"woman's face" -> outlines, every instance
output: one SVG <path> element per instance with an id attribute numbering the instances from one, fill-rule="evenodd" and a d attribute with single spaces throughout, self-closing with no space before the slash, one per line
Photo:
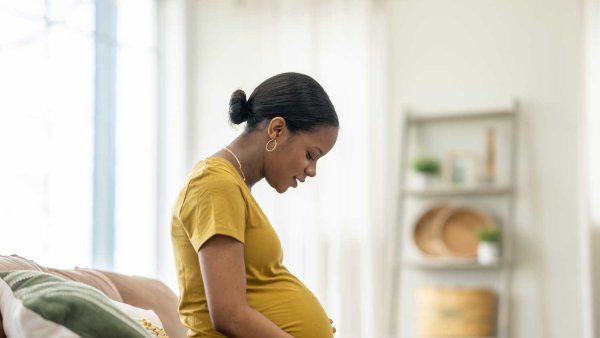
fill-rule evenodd
<path id="1" fill-rule="evenodd" d="M 315 177 L 317 173 L 317 161 L 330 151 L 334 146 L 337 139 L 339 128 L 330 126 L 319 126 L 308 132 L 303 132 L 291 133 L 285 125 L 285 120 L 280 118 L 276 118 L 271 121 L 268 129 L 271 136 L 280 135 L 276 138 L 277 142 L 277 148 L 271 152 L 266 152 L 264 172 L 266 181 L 279 193 L 283 193 L 290 187 L 294 188 L 308 177 Z M 274 142 L 269 143 L 269 149 L 273 148 Z M 281 121 L 274 121 L 277 119 L 281 119 Z"/>

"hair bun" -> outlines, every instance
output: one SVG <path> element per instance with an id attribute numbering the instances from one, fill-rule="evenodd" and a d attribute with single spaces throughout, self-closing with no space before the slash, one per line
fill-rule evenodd
<path id="1" fill-rule="evenodd" d="M 239 89 L 232 93 L 229 103 L 229 117 L 232 123 L 236 124 L 240 124 L 248 120 L 251 113 L 246 100 L 246 95 L 244 91 Z"/>

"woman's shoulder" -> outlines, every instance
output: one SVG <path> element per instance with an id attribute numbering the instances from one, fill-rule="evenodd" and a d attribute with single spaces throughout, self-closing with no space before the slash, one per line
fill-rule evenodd
<path id="1" fill-rule="evenodd" d="M 232 164 L 227 159 L 219 157 L 207 157 L 197 162 L 192 169 L 190 174 L 190 178 L 197 177 L 226 177 L 232 179 L 236 177 L 232 174 L 236 173 L 234 168 Z"/>
<path id="2" fill-rule="evenodd" d="M 213 193 L 217 192 L 226 193 L 243 192 L 242 182 L 240 182 L 239 175 L 235 170 L 230 162 L 226 159 L 218 157 L 208 157 L 197 162 L 188 176 L 187 185 L 188 195 L 190 192 L 197 193 Z"/>

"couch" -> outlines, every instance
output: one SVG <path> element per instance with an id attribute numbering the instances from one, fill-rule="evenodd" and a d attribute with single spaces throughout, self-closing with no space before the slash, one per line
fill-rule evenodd
<path id="1" fill-rule="evenodd" d="M 108 271 L 75 267 L 75 269 L 68 270 L 49 268 L 40 265 L 32 261 L 17 255 L 6 256 L 0 255 L 0 271 L 17 270 L 36 270 L 52 274 L 66 279 L 84 283 L 96 288 L 112 299 L 121 302 L 137 307 L 154 311 L 160 319 L 169 338 L 185 338 L 187 330 L 178 319 L 178 296 L 163 283 L 157 280 L 138 276 L 130 276 Z M 0 326 L 0 338 L 5 338 L 3 326 Z M 0 312 L 0 325 L 2 323 L 2 316 Z"/>

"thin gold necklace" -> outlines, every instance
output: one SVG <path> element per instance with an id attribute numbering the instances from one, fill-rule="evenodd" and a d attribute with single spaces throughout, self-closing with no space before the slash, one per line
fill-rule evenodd
<path id="1" fill-rule="evenodd" d="M 228 147 L 224 147 L 223 149 L 227 150 L 236 160 L 239 166 L 240 171 L 242 175 L 244 181 L 245 183 L 246 179 L 244 173 L 242 169 L 242 167 L 241 163 L 238 158 Z"/>

